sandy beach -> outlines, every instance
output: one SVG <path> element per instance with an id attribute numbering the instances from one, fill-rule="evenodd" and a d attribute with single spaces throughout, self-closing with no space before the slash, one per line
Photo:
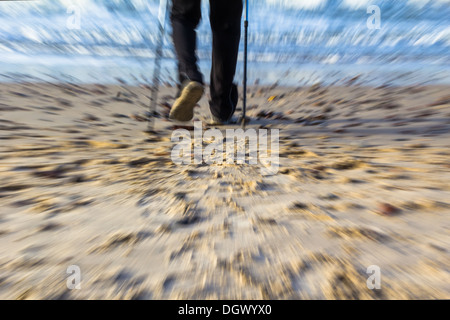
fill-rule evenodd
<path id="1" fill-rule="evenodd" d="M 175 165 L 171 159 L 173 123 L 165 119 L 177 88 L 166 87 L 161 90 L 154 133 L 147 133 L 150 88 L 124 85 L 88 85 L 37 83 L 0 83 L 0 299 L 450 299 L 450 91 L 448 86 L 384 87 L 364 87 L 351 82 L 345 86 L 321 86 L 300 87 L 254 86 L 249 89 L 249 128 L 280 129 L 280 167 L 277 175 L 263 176 L 258 165 Z M 367 268 L 374 265 L 381 269 L 381 290 L 369 290 Z M 67 268 L 74 265 L 81 269 L 80 290 L 67 288 Z M 204 122 L 209 118 L 207 94 L 195 109 L 195 119 Z"/>

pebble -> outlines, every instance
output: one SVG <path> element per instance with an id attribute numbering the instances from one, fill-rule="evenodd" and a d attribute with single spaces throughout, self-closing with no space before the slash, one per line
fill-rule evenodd
<path id="1" fill-rule="evenodd" d="M 377 213 L 384 216 L 393 216 L 398 214 L 402 211 L 400 209 L 388 203 L 380 203 L 378 207 Z"/>

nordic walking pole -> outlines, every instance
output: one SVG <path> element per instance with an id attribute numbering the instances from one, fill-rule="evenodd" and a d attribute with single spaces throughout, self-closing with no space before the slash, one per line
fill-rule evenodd
<path id="1" fill-rule="evenodd" d="M 246 121 L 246 115 L 247 93 L 247 71 L 248 49 L 248 15 L 249 7 L 248 0 L 245 0 L 245 17 L 244 26 L 245 30 L 244 39 L 244 66 L 243 87 L 243 109 L 242 128 L 245 129 Z"/>
<path id="2" fill-rule="evenodd" d="M 165 32 L 165 26 L 167 14 L 169 10 L 169 0 L 161 0 L 160 3 L 158 13 L 158 17 L 159 37 L 156 46 L 155 59 L 155 63 L 152 83 L 151 98 L 149 114 L 150 118 L 148 124 L 148 132 L 154 132 L 156 111 L 158 98 L 159 88 L 161 63 Z"/>

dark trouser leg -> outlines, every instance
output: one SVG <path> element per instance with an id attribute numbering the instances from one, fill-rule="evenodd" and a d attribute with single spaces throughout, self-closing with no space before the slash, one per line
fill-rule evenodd
<path id="1" fill-rule="evenodd" d="M 230 95 L 236 68 L 241 31 L 241 22 L 243 6 L 242 0 L 210 0 L 210 18 L 213 37 L 212 67 L 211 72 L 211 95 L 210 108 L 213 115 L 223 120 L 227 120 L 233 114 L 235 107 L 231 102 Z"/>
<path id="2" fill-rule="evenodd" d="M 172 0 L 171 19 L 173 31 L 173 41 L 178 60 L 179 76 L 180 83 L 187 79 L 203 83 L 203 77 L 197 66 L 196 47 L 196 32 L 195 30 L 199 23 L 201 18 L 201 0 Z"/>

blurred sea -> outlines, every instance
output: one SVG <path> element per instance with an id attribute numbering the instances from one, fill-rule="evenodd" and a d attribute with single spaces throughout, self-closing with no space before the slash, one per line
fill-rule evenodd
<path id="1" fill-rule="evenodd" d="M 300 85 L 320 82 L 329 83 L 342 83 L 358 75 L 360 83 L 377 85 L 450 84 L 450 0 L 250 0 L 249 69 L 249 81 L 270 84 L 277 82 L 281 85 Z M 154 64 L 154 51 L 158 36 L 157 21 L 159 0 L 37 0 L 33 1 L 0 1 L 0 81 L 42 80 L 93 83 L 115 83 L 120 79 L 130 84 L 151 83 Z M 207 1 L 203 1 L 203 19 L 198 31 L 199 40 L 198 51 L 201 67 L 208 80 L 211 36 L 209 26 Z M 170 24 L 166 23 L 167 33 L 165 38 L 162 77 L 164 81 L 174 82 L 176 67 L 170 36 Z M 366 23 L 369 16 L 367 9 L 372 4 L 381 8 L 381 30 L 369 29 Z M 80 19 L 79 29 L 71 29 L 68 24 L 78 15 Z M 241 53 L 237 74 L 238 78 L 242 76 L 242 57 Z"/>

